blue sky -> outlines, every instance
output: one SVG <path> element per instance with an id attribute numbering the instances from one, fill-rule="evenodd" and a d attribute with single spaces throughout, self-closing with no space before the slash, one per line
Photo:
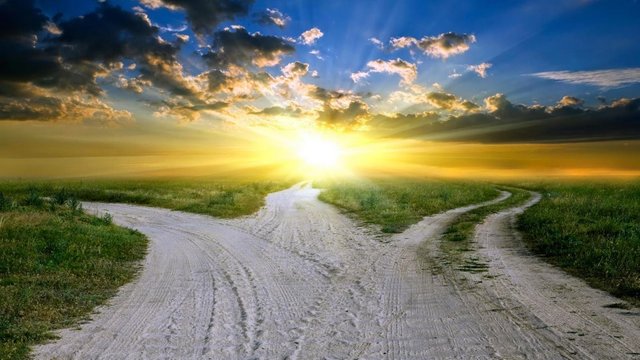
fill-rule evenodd
<path id="1" fill-rule="evenodd" d="M 578 96 L 596 105 L 598 95 L 607 98 L 632 97 L 640 91 L 640 78 L 635 84 L 606 87 L 540 79 L 528 74 L 552 71 L 586 71 L 640 67 L 640 2 L 631 0 L 601 1 L 576 0 L 532 1 L 432 1 L 409 0 L 349 1 L 334 0 L 320 1 L 260 1 L 253 3 L 251 13 L 268 8 L 277 9 L 292 19 L 284 29 L 256 24 L 250 16 L 223 23 L 218 27 L 240 24 L 252 32 L 295 38 L 308 28 L 317 27 L 325 34 L 314 46 L 300 46 L 288 60 L 297 60 L 307 63 L 322 75 L 314 83 L 327 88 L 390 91 L 398 80 L 380 73 L 362 85 L 355 85 L 348 76 L 353 72 L 366 69 L 366 62 L 376 59 L 394 59 L 399 57 L 412 62 L 418 62 L 418 83 L 428 85 L 437 82 L 447 90 L 469 99 L 483 97 L 500 92 L 517 102 L 551 104 L 565 95 Z M 419 53 L 411 55 L 408 50 L 389 52 L 376 48 L 368 39 L 375 37 L 385 42 L 394 37 L 407 36 L 418 38 L 447 32 L 474 34 L 478 39 L 467 52 L 445 60 L 430 58 Z M 67 17 L 80 15 L 95 9 L 94 1 L 64 1 L 43 0 L 38 2 L 50 15 L 61 12 Z M 189 27 L 184 12 L 162 9 L 145 9 L 154 24 L 174 28 Z M 465 71 L 467 65 L 491 62 L 487 77 L 483 79 Z M 183 58 L 188 59 L 198 48 L 193 39 L 182 51 Z M 142 5 L 137 1 L 109 1 L 128 9 Z M 318 50 L 322 59 L 310 54 L 310 50 Z M 448 76 L 455 72 L 463 74 L 454 80 Z M 194 35 L 188 28 L 183 33 Z"/>
<path id="2" fill-rule="evenodd" d="M 0 73 L 0 121 L 68 121 L 102 125 L 170 121 L 185 123 L 247 123 L 278 127 L 292 124 L 346 131 L 395 127 L 398 119 L 409 116 L 403 127 L 418 129 L 409 136 L 429 136 L 445 129 L 481 123 L 490 127 L 505 121 L 518 128 L 529 120 L 570 123 L 558 141 L 618 138 L 630 130 L 640 133 L 635 117 L 640 113 L 640 23 L 640 3 L 635 0 L 605 1 L 588 0 L 518 1 L 401 1 L 129 0 L 3 0 L 0 9 L 10 21 L 0 27 L 3 69 Z M 603 133 L 600 118 L 613 116 L 621 125 Z M 588 132 L 574 118 L 583 117 L 594 123 Z"/>
<path id="3" fill-rule="evenodd" d="M 20 159 L 78 156 L 84 154 L 141 156 L 143 167 L 156 165 L 143 156 L 163 154 L 174 156 L 171 161 L 181 165 L 184 153 L 224 162 L 254 149 L 275 148 L 291 135 L 308 132 L 365 139 L 384 151 L 395 152 L 398 141 L 415 146 L 406 156 L 430 147 L 432 143 L 447 143 L 447 149 L 489 145 L 523 146 L 521 155 L 532 149 L 580 148 L 586 160 L 600 159 L 604 167 L 615 160 L 634 159 L 640 134 L 640 8 L 639 0 L 538 0 L 518 1 L 332 0 L 314 1 L 272 0 L 0 0 L 0 166 L 3 156 L 18 169 L 26 168 Z M 463 150 L 445 159 L 469 159 Z M 24 171 L 31 174 L 49 160 L 37 160 L 39 165 Z M 606 159 L 598 154 L 605 148 L 615 148 Z M 625 162 L 619 166 L 637 168 L 637 162 Z M 243 167 L 256 159 L 240 160 Z M 481 160 L 480 152 L 470 165 Z M 553 164 L 554 156 L 542 160 Z"/>

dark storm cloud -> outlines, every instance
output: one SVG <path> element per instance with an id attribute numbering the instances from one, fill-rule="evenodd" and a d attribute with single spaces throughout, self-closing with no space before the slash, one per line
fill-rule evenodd
<path id="1" fill-rule="evenodd" d="M 33 0 L 7 0 L 5 1 L 0 1 L 0 13 L 2 16 L 0 19 L 0 39 L 20 39 L 29 38 L 40 31 L 48 21 L 48 17 L 44 15 L 40 9 L 35 8 Z"/>
<path id="2" fill-rule="evenodd" d="M 57 23 L 53 23 L 30 1 L 0 1 L 0 26 L 2 30 L 0 36 L 0 120 L 82 119 L 95 115 L 102 119 L 121 118 L 122 112 L 112 109 L 99 99 L 104 93 L 101 83 L 114 83 L 118 86 L 136 79 L 136 92 L 141 93 L 144 86 L 154 86 L 165 91 L 171 96 L 182 96 L 195 106 L 206 106 L 196 88 L 182 73 L 182 67 L 176 58 L 178 47 L 161 39 L 158 30 L 143 13 L 133 13 L 107 3 L 100 3 L 95 10 L 85 15 L 60 21 L 62 17 L 56 16 Z M 130 60 L 137 64 L 138 77 L 129 80 L 121 74 L 116 76 L 111 75 L 122 70 L 124 60 Z"/>
<path id="3" fill-rule="evenodd" d="M 223 68 L 233 65 L 246 66 L 251 64 L 260 67 L 274 66 L 278 64 L 282 56 L 294 53 L 295 49 L 288 41 L 276 36 L 263 35 L 259 33 L 250 33 L 245 29 L 241 27 L 235 27 L 231 29 L 228 28 L 214 33 L 213 38 L 213 50 L 203 56 L 213 68 Z"/>
<path id="4" fill-rule="evenodd" d="M 151 8 L 166 7 L 171 9 L 182 10 L 186 13 L 187 20 L 191 23 L 193 31 L 198 34 L 202 35 L 211 31 L 223 21 L 232 20 L 240 16 L 244 16 L 248 14 L 250 8 L 253 4 L 255 0 L 140 0 L 141 3 Z"/>
<path id="5" fill-rule="evenodd" d="M 570 104 L 547 107 L 537 105 L 529 106 L 514 104 L 507 100 L 503 95 L 499 94 L 484 100 L 490 112 L 470 114 L 459 116 L 452 116 L 445 120 L 435 119 L 431 116 L 425 117 L 421 123 L 410 130 L 399 132 L 393 135 L 400 137 L 415 137 L 441 141 L 455 141 L 489 143 L 524 143 L 594 141 L 630 139 L 640 139 L 640 98 L 632 99 L 622 99 L 596 109 L 584 109 L 577 106 L 574 100 Z M 381 124 L 398 121 L 397 119 L 377 116 L 375 121 Z"/>
<path id="6" fill-rule="evenodd" d="M 176 50 L 171 44 L 160 41 L 158 37 L 159 29 L 151 24 L 143 14 L 137 14 L 126 11 L 119 7 L 102 3 L 94 12 L 62 22 L 58 26 L 63 33 L 54 40 L 60 45 L 67 62 L 97 61 L 105 63 L 115 62 L 123 58 L 141 58 L 148 54 L 152 54 L 169 59 L 175 54 Z"/>
<path id="7" fill-rule="evenodd" d="M 52 75 L 61 69 L 55 55 L 40 48 L 36 48 L 37 34 L 41 32 L 48 19 L 40 10 L 34 7 L 34 0 L 9 0 L 0 3 L 0 80 L 7 81 L 27 82 Z"/>

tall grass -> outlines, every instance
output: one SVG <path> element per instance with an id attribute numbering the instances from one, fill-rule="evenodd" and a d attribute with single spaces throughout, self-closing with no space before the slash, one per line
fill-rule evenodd
<path id="1" fill-rule="evenodd" d="M 401 232 L 409 226 L 419 221 L 424 217 L 454 208 L 488 200 L 497 196 L 497 191 L 490 185 L 481 183 L 437 180 L 420 180 L 399 179 L 395 180 L 345 181 L 320 182 L 314 185 L 326 189 L 320 194 L 320 199 L 355 214 L 366 222 L 380 225 L 383 232 L 392 233 Z"/>
<path id="2" fill-rule="evenodd" d="M 590 282 L 594 286 L 607 290 L 616 295 L 629 298 L 635 302 L 640 304 L 640 181 L 629 183 L 580 183 L 534 184 L 530 187 L 539 188 L 543 195 L 542 201 L 519 217 L 518 226 L 528 244 L 534 252 L 545 256 L 547 260 Z"/>
<path id="3" fill-rule="evenodd" d="M 51 338 L 51 330 L 72 325 L 85 316 L 96 306 L 115 294 L 117 288 L 133 278 L 145 253 L 147 242 L 144 236 L 137 232 L 112 225 L 109 219 L 90 216 L 80 212 L 78 201 L 61 193 L 48 199 L 43 199 L 38 190 L 33 188 L 20 195 L 9 196 L 5 192 L 0 192 L 0 359 L 23 359 L 28 357 L 29 346 Z"/>

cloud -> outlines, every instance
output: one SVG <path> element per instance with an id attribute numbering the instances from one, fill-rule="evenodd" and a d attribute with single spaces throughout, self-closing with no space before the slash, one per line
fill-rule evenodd
<path id="1" fill-rule="evenodd" d="M 452 111 L 453 110 L 458 110 L 462 111 L 469 112 L 475 111 L 479 109 L 478 105 L 466 100 L 459 98 L 452 94 L 441 92 L 431 92 L 426 95 L 426 101 L 433 106 L 440 109 Z"/>
<path id="2" fill-rule="evenodd" d="M 308 72 L 309 64 L 296 61 L 297 62 L 290 63 L 285 66 L 281 68 L 281 70 L 284 76 L 290 78 L 299 78 L 305 76 Z"/>
<path id="3" fill-rule="evenodd" d="M 29 0 L 8 0 L 0 3 L 0 13 L 4 19 L 0 25 L 0 120 L 22 120 L 86 122 L 94 117 L 104 123 L 110 121 L 121 123 L 128 122 L 132 115 L 125 111 L 115 110 L 98 98 L 104 93 L 95 81 L 99 78 L 104 77 L 117 67 L 115 63 L 106 64 L 90 61 L 69 62 L 68 57 L 69 53 L 56 41 L 42 43 L 38 41 L 37 34 L 45 28 L 61 30 L 58 25 L 53 23 Z M 48 31 L 55 38 L 61 31 Z"/>
<path id="4" fill-rule="evenodd" d="M 40 9 L 35 8 L 34 0 L 7 0 L 0 3 L 0 14 L 2 14 L 2 21 L 0 21 L 0 38 L 4 39 L 25 40 L 32 40 L 32 36 L 41 30 L 48 21 L 48 17 L 44 15 Z"/>
<path id="5" fill-rule="evenodd" d="M 583 106 L 584 102 L 583 100 L 572 96 L 564 96 L 558 101 L 557 106 L 560 107 L 579 107 Z"/>
<path id="6" fill-rule="evenodd" d="M 626 86 L 640 83 L 640 68 L 626 68 L 622 69 L 614 69 L 587 71 L 554 71 L 534 73 L 530 75 L 540 78 L 558 81 L 573 84 L 580 84 L 596 86 L 603 88 L 612 88 Z"/>
<path id="7" fill-rule="evenodd" d="M 401 37 L 397 38 L 392 38 L 390 41 L 390 45 L 393 50 L 395 50 L 410 47 L 417 44 L 418 42 L 419 41 L 415 38 L 411 37 Z"/>
<path id="8" fill-rule="evenodd" d="M 152 82 L 141 77 L 128 78 L 122 75 L 120 75 L 115 83 L 116 86 L 123 89 L 129 90 L 137 94 L 140 94 L 144 92 L 144 88 L 152 86 Z"/>
<path id="9" fill-rule="evenodd" d="M 100 99 L 93 97 L 88 98 L 75 94 L 56 94 L 27 87 L 21 91 L 14 90 L 13 94 L 18 96 L 0 96 L 0 120 L 27 121 L 61 121 L 79 123 L 90 123 L 94 125 L 106 126 L 123 125 L 133 121 L 132 114 L 127 111 L 114 109 Z"/>
<path id="10" fill-rule="evenodd" d="M 320 38 L 324 36 L 324 34 L 319 28 L 315 27 L 303 32 L 300 36 L 300 40 L 303 44 L 308 45 L 312 45 Z"/>
<path id="11" fill-rule="evenodd" d="M 321 54 L 319 50 L 315 49 L 310 51 L 309 50 L 309 54 L 314 55 L 317 59 L 322 60 L 324 60 L 324 58 Z"/>
<path id="12" fill-rule="evenodd" d="M 484 78 L 486 78 L 487 74 L 487 70 L 493 66 L 491 65 L 493 64 L 485 62 L 477 65 L 469 65 L 467 68 L 468 71 L 472 71 L 476 73 L 479 77 Z"/>
<path id="13" fill-rule="evenodd" d="M 501 93 L 499 93 L 486 98 L 485 97 L 484 101 L 486 109 L 490 112 L 494 112 L 500 110 L 498 109 L 503 109 L 511 105 L 511 104 L 507 99 L 505 95 Z"/>
<path id="14" fill-rule="evenodd" d="M 367 66 L 370 70 L 368 72 L 396 74 L 402 78 L 401 83 L 409 85 L 414 82 L 417 76 L 417 67 L 415 64 L 407 62 L 399 58 L 398 59 L 385 61 L 380 59 L 367 62 Z"/>
<path id="15" fill-rule="evenodd" d="M 348 103 L 347 107 L 341 108 L 336 108 L 326 105 L 323 110 L 319 112 L 316 121 L 322 126 L 341 130 L 354 129 L 364 124 L 368 119 L 370 115 L 368 105 L 359 100 L 355 100 Z"/>
<path id="16" fill-rule="evenodd" d="M 357 83 L 364 79 L 365 79 L 369 77 L 369 72 L 358 71 L 360 72 L 351 73 L 350 77 L 354 83 Z"/>
<path id="17" fill-rule="evenodd" d="M 280 28 L 284 28 L 288 24 L 291 19 L 290 17 L 283 14 L 283 13 L 276 9 L 267 8 L 267 9 L 261 12 L 254 14 L 254 21 L 260 24 L 265 25 L 272 25 L 276 26 Z"/>
<path id="18" fill-rule="evenodd" d="M 223 21 L 232 20 L 238 17 L 247 15 L 251 6 L 252 6 L 255 0 L 139 0 L 144 5 L 153 9 L 164 7 L 173 10 L 183 10 L 186 14 L 187 20 L 191 23 L 193 31 L 197 34 L 202 35 L 207 34 Z"/>
<path id="19" fill-rule="evenodd" d="M 384 50 L 384 43 L 380 40 L 378 38 L 372 37 L 368 39 L 373 45 L 382 50 L 383 48 Z"/>
<path id="20" fill-rule="evenodd" d="M 405 48 L 416 47 L 425 54 L 432 57 L 445 59 L 451 56 L 461 54 L 469 50 L 470 44 L 476 42 L 476 37 L 471 34 L 460 34 L 449 32 L 434 36 L 426 36 L 420 39 L 409 37 L 392 38 L 390 41 L 390 46 L 392 50 L 396 50 Z"/>
<path id="21" fill-rule="evenodd" d="M 288 116 L 292 117 L 301 115 L 302 111 L 297 108 L 292 107 L 270 106 L 272 107 L 267 107 L 260 110 L 251 111 L 248 113 L 252 115 L 273 116 Z"/>
<path id="22" fill-rule="evenodd" d="M 433 116 L 425 117 L 418 121 L 412 120 L 413 128 L 393 135 L 399 137 L 416 137 L 439 141 L 455 141 L 489 143 L 519 143 L 597 141 L 629 139 L 640 139 L 640 98 L 632 99 L 620 99 L 609 105 L 594 109 L 588 109 L 575 106 L 582 103 L 578 99 L 565 97 L 558 102 L 559 106 L 523 105 L 511 103 L 504 94 L 496 94 L 485 99 L 485 104 L 488 111 L 434 119 Z M 382 124 L 396 120 L 377 115 L 373 122 Z"/>
<path id="23" fill-rule="evenodd" d="M 213 46 L 211 51 L 203 56 L 213 68 L 225 68 L 231 65 L 237 65 L 244 66 L 252 64 L 258 67 L 267 67 L 274 66 L 280 63 L 282 56 L 293 53 L 295 49 L 290 43 L 279 37 L 275 36 L 263 35 L 259 33 L 250 33 L 245 29 L 241 27 L 236 27 L 231 29 L 227 28 L 223 30 L 215 32 L 213 36 Z"/>

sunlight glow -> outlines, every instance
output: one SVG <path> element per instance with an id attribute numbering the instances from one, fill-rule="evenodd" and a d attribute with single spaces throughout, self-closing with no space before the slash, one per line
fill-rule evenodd
<path id="1" fill-rule="evenodd" d="M 299 145 L 298 151 L 298 155 L 303 162 L 310 166 L 321 168 L 329 168 L 337 166 L 341 160 L 342 150 L 339 145 L 335 142 L 315 134 L 304 136 Z"/>

